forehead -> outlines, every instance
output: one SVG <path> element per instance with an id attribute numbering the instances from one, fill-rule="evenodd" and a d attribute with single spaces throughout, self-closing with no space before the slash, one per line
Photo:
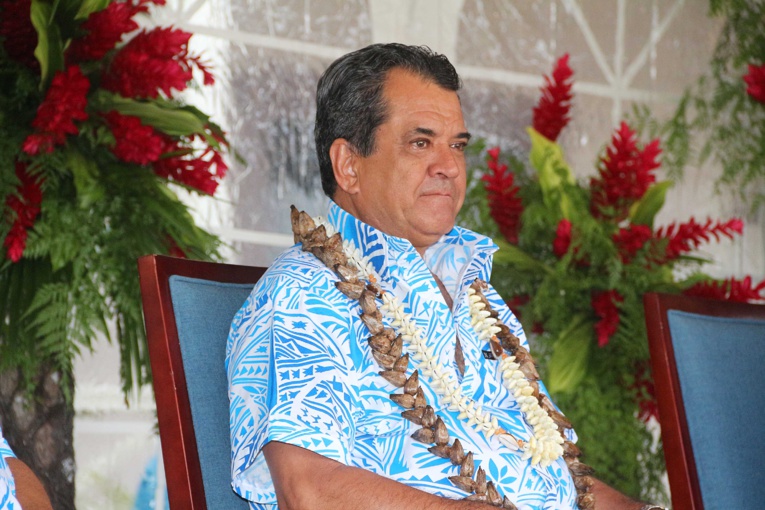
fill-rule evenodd
<path id="1" fill-rule="evenodd" d="M 465 132 L 464 121 L 460 101 L 456 92 L 442 87 L 432 80 L 399 68 L 395 68 L 388 73 L 385 81 L 383 92 L 386 103 L 386 118 L 385 123 L 408 124 L 421 122 L 443 124 L 444 129 L 450 129 L 461 132 Z M 425 127 L 438 127 L 436 126 L 421 126 Z"/>

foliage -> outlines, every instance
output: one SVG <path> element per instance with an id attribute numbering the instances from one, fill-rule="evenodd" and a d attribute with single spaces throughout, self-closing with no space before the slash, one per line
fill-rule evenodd
<path id="1" fill-rule="evenodd" d="M 189 33 L 164 27 L 139 30 L 135 18 L 165 0 L 30 0 L 0 0 L 0 193 L 4 198 L 0 234 L 5 250 L 0 269 L 0 370 L 21 365 L 29 375 L 43 363 L 52 362 L 62 375 L 62 387 L 67 389 L 74 357 L 100 333 L 116 340 L 121 349 L 124 390 L 146 382 L 149 377 L 136 264 L 139 255 L 161 253 L 208 259 L 217 255 L 218 239 L 197 226 L 177 193 L 182 188 L 205 195 L 213 195 L 227 168 L 221 156 L 228 146 L 222 131 L 203 113 L 175 97 L 200 75 L 207 86 L 214 79 L 198 56 L 188 53 Z"/>
<path id="2" fill-rule="evenodd" d="M 742 233 L 743 223 L 737 219 L 699 222 L 694 219 L 661 227 L 653 225 L 671 182 L 656 182 L 660 151 L 658 139 L 641 145 L 634 131 L 622 122 L 599 159 L 595 175 L 586 182 L 576 182 L 555 138 L 568 121 L 572 72 L 563 56 L 544 87 L 539 105 L 534 109 L 534 126 L 528 129 L 531 140 L 530 166 L 512 157 L 504 163 L 499 147 L 486 151 L 486 165 L 478 168 L 470 183 L 464 223 L 492 236 L 501 249 L 495 256 L 492 280 L 529 331 L 536 333 L 533 343 L 547 387 L 573 422 L 588 464 L 595 467 L 600 478 L 630 495 L 650 500 L 664 499 L 661 478 L 664 467 L 660 448 L 646 423 L 656 412 L 641 297 L 648 291 L 680 292 L 732 300 L 763 299 L 765 281 L 753 287 L 751 279 L 716 281 L 699 271 L 707 260 L 693 253 L 701 244 Z"/>
<path id="3" fill-rule="evenodd" d="M 686 164 L 702 164 L 710 159 L 719 164 L 722 170 L 717 182 L 718 186 L 731 190 L 755 211 L 765 203 L 765 167 L 761 164 L 765 157 L 765 31 L 762 26 L 765 21 L 765 2 L 748 0 L 710 0 L 711 16 L 723 17 L 725 21 L 712 58 L 709 72 L 698 80 L 685 94 L 674 115 L 666 124 L 659 126 L 667 151 L 665 166 L 672 176 L 680 177 Z M 650 115 L 643 110 L 643 116 Z"/>

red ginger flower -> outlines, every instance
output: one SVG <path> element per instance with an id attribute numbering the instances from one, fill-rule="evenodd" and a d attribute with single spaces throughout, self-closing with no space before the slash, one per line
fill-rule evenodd
<path id="1" fill-rule="evenodd" d="M 562 258 L 567 252 L 570 246 L 572 238 L 571 236 L 572 226 L 570 221 L 566 219 L 561 219 L 556 229 L 556 236 L 553 242 L 553 252 L 557 257 Z"/>
<path id="2" fill-rule="evenodd" d="M 594 294 L 591 300 L 592 309 L 599 318 L 595 326 L 595 330 L 598 340 L 599 347 L 604 347 L 609 343 L 611 336 L 617 331 L 620 319 L 618 309 L 616 303 L 623 301 L 623 297 L 615 290 L 608 290 L 610 291 L 601 292 Z"/>
<path id="3" fill-rule="evenodd" d="M 618 250 L 622 263 L 629 264 L 637 251 L 641 249 L 652 236 L 652 231 L 647 225 L 629 225 L 628 227 L 619 229 L 618 233 L 613 236 L 613 240 Z"/>
<path id="4" fill-rule="evenodd" d="M 199 157 L 191 157 L 194 150 L 183 147 L 180 141 L 163 136 L 164 142 L 162 153 L 165 155 L 153 164 L 154 171 L 158 176 L 169 179 L 188 186 L 213 196 L 221 180 L 225 175 L 228 168 L 219 152 L 208 146 Z"/>
<path id="5" fill-rule="evenodd" d="M 78 134 L 78 129 L 74 121 L 83 121 L 89 118 L 85 110 L 87 103 L 87 95 L 90 85 L 88 78 L 84 76 L 78 66 L 70 66 L 64 71 L 57 72 L 54 77 L 43 101 L 38 108 L 36 116 L 32 123 L 35 131 L 26 138 L 22 146 L 23 151 L 30 155 L 35 155 L 41 152 L 51 152 L 55 146 L 64 144 L 68 134 Z"/>
<path id="6" fill-rule="evenodd" d="M 91 13 L 85 22 L 80 26 L 87 34 L 73 40 L 67 52 L 67 56 L 77 62 L 88 60 L 100 60 L 121 41 L 124 35 L 139 28 L 137 23 L 132 19 L 136 14 L 148 12 L 148 3 L 164 4 L 164 0 L 140 0 L 136 3 L 128 2 L 112 2 L 104 9 Z"/>
<path id="7" fill-rule="evenodd" d="M 657 262 L 664 263 L 677 258 L 681 255 L 692 251 L 704 242 L 708 242 L 712 236 L 718 241 L 724 236 L 732 239 L 734 233 L 743 234 L 743 223 L 738 217 L 725 222 L 718 221 L 715 223 L 709 218 L 704 225 L 698 223 L 692 216 L 688 222 L 678 225 L 673 222 L 666 227 L 662 227 L 656 230 L 655 239 L 669 239 L 665 252 L 664 258 Z"/>
<path id="8" fill-rule="evenodd" d="M 607 149 L 598 166 L 598 176 L 591 179 L 591 211 L 597 219 L 609 218 L 618 222 L 627 217 L 630 206 L 641 198 L 656 179 L 654 172 L 659 166 L 657 159 L 661 151 L 658 138 L 654 140 L 641 149 L 637 146 L 635 133 L 622 121 L 620 128 L 613 134 L 611 146 Z"/>
<path id="9" fill-rule="evenodd" d="M 34 51 L 38 41 L 37 33 L 30 19 L 31 0 L 0 0 L 0 39 L 8 57 L 12 60 L 34 69 L 39 68 L 39 64 L 34 55 Z"/>
<path id="10" fill-rule="evenodd" d="M 117 53 L 108 71 L 104 77 L 103 87 L 124 97 L 137 98 L 157 98 L 160 91 L 168 97 L 172 95 L 172 89 L 183 91 L 191 79 L 193 67 L 200 69 L 204 75 L 204 85 L 210 85 L 215 80 L 197 56 L 188 55 L 188 44 L 191 34 L 177 29 L 159 27 L 149 31 L 141 31 Z"/>
<path id="11" fill-rule="evenodd" d="M 758 102 L 765 103 L 765 64 L 759 66 L 751 65 L 748 66 L 748 74 L 743 77 L 744 80 L 747 85 L 747 93 Z"/>
<path id="12" fill-rule="evenodd" d="M 564 54 L 557 62 L 552 74 L 552 78 L 545 76 L 545 84 L 541 89 L 542 95 L 537 106 L 533 110 L 533 128 L 552 142 L 556 140 L 562 130 L 570 120 L 569 111 L 571 107 L 572 91 L 572 80 L 573 72 L 568 65 L 569 54 Z"/>
<path id="13" fill-rule="evenodd" d="M 15 217 L 3 244 L 7 249 L 7 257 L 14 262 L 18 262 L 21 258 L 25 249 L 28 233 L 28 229 L 32 227 L 40 211 L 40 205 L 42 201 L 42 192 L 39 184 L 28 172 L 25 164 L 16 161 L 15 170 L 20 183 L 15 194 L 9 194 L 6 199 L 6 207 L 10 209 L 15 213 Z"/>
<path id="14" fill-rule="evenodd" d="M 499 148 L 496 147 L 487 151 L 489 155 L 487 166 L 492 171 L 481 178 L 485 183 L 491 216 L 497 224 L 502 234 L 510 243 L 517 244 L 520 225 L 520 218 L 523 211 L 522 201 L 518 194 L 520 188 L 514 184 L 514 173 L 508 171 L 508 166 L 504 164 L 498 165 Z"/>
<path id="15" fill-rule="evenodd" d="M 112 131 L 116 142 L 112 150 L 116 157 L 125 162 L 146 165 L 157 161 L 161 157 L 164 146 L 163 138 L 150 126 L 144 126 L 138 117 L 123 115 L 115 111 L 111 111 L 103 115 Z"/>
<path id="16" fill-rule="evenodd" d="M 652 418 L 658 419 L 658 405 L 656 399 L 656 393 L 653 379 L 648 372 L 647 362 L 638 364 L 635 375 L 635 382 L 631 389 L 635 389 L 639 410 L 639 417 L 642 421 L 647 422 Z"/>
<path id="17" fill-rule="evenodd" d="M 752 280 L 750 276 L 747 276 L 741 280 L 732 277 L 726 280 L 712 280 L 698 283 L 683 292 L 683 294 L 700 297 L 738 302 L 743 302 L 760 301 L 765 300 L 765 279 L 752 288 Z"/>

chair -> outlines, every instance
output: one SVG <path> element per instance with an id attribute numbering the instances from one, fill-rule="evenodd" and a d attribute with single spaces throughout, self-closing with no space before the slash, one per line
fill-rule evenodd
<path id="1" fill-rule="evenodd" d="M 170 507 L 174 510 L 248 509 L 248 504 L 234 493 L 230 484 L 230 444 L 227 378 L 224 363 L 227 336 L 232 319 L 264 272 L 265 268 L 196 261 L 156 255 L 139 258 L 138 264 L 145 322 Z"/>
<path id="2" fill-rule="evenodd" d="M 664 450 L 673 505 L 675 510 L 756 509 L 765 508 L 765 374 L 765 306 L 654 293 L 644 295 L 645 314 Z"/>

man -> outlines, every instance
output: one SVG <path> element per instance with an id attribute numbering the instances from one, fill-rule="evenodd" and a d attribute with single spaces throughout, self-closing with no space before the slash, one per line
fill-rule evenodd
<path id="1" fill-rule="evenodd" d="M 301 215 L 292 216 L 300 243 L 279 256 L 233 321 L 227 354 L 230 389 L 233 487 L 257 509 L 279 504 L 279 508 L 448 509 L 489 508 L 484 501 L 504 499 L 505 508 L 536 509 L 576 509 L 577 491 L 563 455 L 554 454 L 544 463 L 532 447 L 546 439 L 503 382 L 504 356 L 492 354 L 490 342 L 476 332 L 476 315 L 468 289 L 477 278 L 488 282 L 495 245 L 487 238 L 453 225 L 466 193 L 464 149 L 471 135 L 465 127 L 457 91 L 461 83 L 449 60 L 424 48 L 392 44 L 369 46 L 338 59 L 325 72 L 318 84 L 315 134 L 324 192 L 332 199 L 325 229 L 337 231 L 349 248 L 336 259 L 325 255 L 332 240 L 306 252 L 319 229 L 305 226 Z M 597 509 L 637 510 L 643 506 L 580 473 L 597 500 Z M 482 292 L 511 337 L 527 348 L 521 325 L 490 286 Z M 358 285 L 346 267 L 360 267 L 372 285 L 360 297 L 344 287 Z M 412 357 L 397 352 L 394 370 L 386 357 L 405 336 Z M 397 328 L 399 335 L 378 351 L 376 340 Z M 373 321 L 382 302 L 387 315 L 398 313 L 399 319 Z M 416 393 L 394 395 L 413 380 Z M 576 436 L 569 428 L 564 434 L 569 446 Z M 428 411 L 434 418 L 425 426 Z M 364 301 L 372 292 L 378 299 Z"/>
<path id="2" fill-rule="evenodd" d="M 26 464 L 16 458 L 4 437 L 0 428 L 0 509 L 7 510 L 48 510 L 52 508 L 44 488 L 38 479 Z"/>

